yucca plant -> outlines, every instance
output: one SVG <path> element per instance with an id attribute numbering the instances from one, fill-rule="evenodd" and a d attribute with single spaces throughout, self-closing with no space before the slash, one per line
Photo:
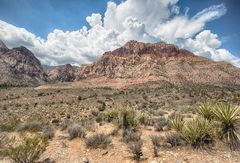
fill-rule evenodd
<path id="1" fill-rule="evenodd" d="M 220 122 L 221 124 L 221 138 L 224 142 L 228 144 L 231 150 L 235 150 L 239 149 L 240 145 L 240 142 L 239 137 L 237 133 L 238 127 L 240 126 L 239 121 L 240 123 L 240 109 L 231 105 L 232 104 L 228 103 L 220 102 L 222 103 L 218 103 L 216 108 L 214 109 L 213 114 L 216 120 Z"/>
<path id="2" fill-rule="evenodd" d="M 126 130 L 124 129 L 128 129 L 132 127 L 136 127 L 137 126 L 139 122 L 137 117 L 136 114 L 136 113 L 131 107 L 127 106 L 126 107 L 122 107 L 119 111 L 120 120 L 119 124 L 120 122 L 119 126 L 123 129 Z"/>
<path id="3" fill-rule="evenodd" d="M 183 128 L 181 132 L 186 141 L 194 148 L 201 148 L 209 146 L 207 145 L 212 145 L 214 141 L 215 131 L 214 126 L 207 120 L 203 118 L 199 118 L 199 117 L 195 119 L 194 119 L 186 124 Z"/>
<path id="4" fill-rule="evenodd" d="M 170 120 L 170 124 L 171 128 L 172 128 L 178 132 L 181 132 L 184 125 L 184 121 L 183 121 L 182 117 L 178 116 L 176 116 Z"/>
<path id="5" fill-rule="evenodd" d="M 202 103 L 201 103 L 197 109 L 198 110 L 196 110 L 198 114 L 202 116 L 204 118 L 210 121 L 213 119 L 213 111 L 215 104 L 214 102 L 210 101 L 206 101 Z"/>

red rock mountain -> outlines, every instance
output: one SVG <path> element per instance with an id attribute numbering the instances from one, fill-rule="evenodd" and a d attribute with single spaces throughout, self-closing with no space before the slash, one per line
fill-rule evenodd
<path id="1" fill-rule="evenodd" d="M 188 81 L 193 83 L 214 84 L 222 84 L 226 83 L 230 84 L 240 84 L 240 69 L 231 65 L 231 64 L 224 62 L 215 62 L 205 58 L 197 56 L 187 50 L 181 49 L 174 45 L 161 42 L 159 43 L 145 43 L 134 41 L 128 41 L 124 46 L 113 51 L 108 52 L 104 53 L 102 57 L 97 61 L 92 64 L 84 66 L 77 72 L 76 76 L 76 80 L 83 80 L 99 78 L 115 79 L 120 78 L 128 78 L 145 79 L 149 78 L 157 80 L 165 80 L 175 84 L 184 83 Z"/>
<path id="2" fill-rule="evenodd" d="M 23 46 L 11 49 L 8 49 L 2 41 L 0 41 L 0 84 L 4 84 L 25 85 L 34 85 L 41 84 L 47 81 L 47 76 L 43 69 L 39 60 L 35 57 L 33 53 Z"/>
<path id="3" fill-rule="evenodd" d="M 115 50 L 104 53 L 100 59 L 92 64 L 84 65 L 81 67 L 74 67 L 69 64 L 55 67 L 49 70 L 46 75 L 38 59 L 25 47 L 21 47 L 9 49 L 0 40 L 0 84 L 4 83 L 19 84 L 30 84 L 32 85 L 45 83 L 46 81 L 55 82 L 69 82 L 82 80 L 97 79 L 109 80 L 120 79 L 142 80 L 146 81 L 151 80 L 164 80 L 176 84 L 185 84 L 188 82 L 203 84 L 219 85 L 226 84 L 240 84 L 240 69 L 225 62 L 215 62 L 205 58 L 197 56 L 187 50 L 181 49 L 174 45 L 161 42 L 159 43 L 145 43 L 134 41 L 129 41 L 123 46 Z"/>

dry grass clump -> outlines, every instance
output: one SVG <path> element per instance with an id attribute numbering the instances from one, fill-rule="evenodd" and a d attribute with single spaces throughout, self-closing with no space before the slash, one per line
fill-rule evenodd
<path id="1" fill-rule="evenodd" d="M 77 138 L 85 138 L 86 134 L 85 130 L 81 125 L 77 124 L 71 124 L 73 125 L 69 126 L 68 131 L 70 138 L 70 140 Z"/>
<path id="2" fill-rule="evenodd" d="M 39 136 L 29 137 L 25 136 L 21 136 L 20 138 L 13 137 L 8 139 L 5 139 L 6 143 L 6 146 L 2 149 L 0 150 L 0 154 L 1 156 L 9 158 L 11 160 L 16 163 L 36 163 L 40 156 L 46 149 L 47 144 L 48 144 L 46 140 Z"/>
<path id="3" fill-rule="evenodd" d="M 151 136 L 150 136 L 153 147 L 154 158 L 155 157 L 159 156 L 158 155 L 161 144 L 161 142 L 163 138 L 159 136 L 153 135 Z"/>
<path id="4" fill-rule="evenodd" d="M 123 139 L 123 141 L 126 143 L 139 141 L 141 138 L 141 134 L 138 132 L 132 129 L 125 129 L 127 130 L 123 130 L 123 135 L 122 133 Z"/>
<path id="5" fill-rule="evenodd" d="M 85 143 L 88 149 L 89 148 L 105 148 L 107 145 L 111 143 L 111 139 L 109 135 L 102 133 L 97 133 L 85 139 Z"/>
<path id="6" fill-rule="evenodd" d="M 17 130 L 21 132 L 29 131 L 30 132 L 38 132 L 42 130 L 43 128 L 43 123 L 38 121 L 34 121 L 30 122 L 26 122 L 20 125 Z"/>
<path id="7" fill-rule="evenodd" d="M 18 119 L 9 118 L 8 120 L 0 124 L 0 132 L 12 132 L 16 130 L 18 125 L 19 121 Z"/>
<path id="8" fill-rule="evenodd" d="M 42 132 L 43 132 L 43 136 L 48 139 L 50 139 L 54 138 L 55 132 L 54 128 L 52 126 L 48 126 L 44 128 Z"/>
<path id="9" fill-rule="evenodd" d="M 168 122 L 166 118 L 165 117 L 161 117 L 157 119 L 156 120 L 154 124 L 154 127 L 156 131 L 162 131 L 165 129 L 163 128 L 168 128 Z"/>
<path id="10" fill-rule="evenodd" d="M 172 133 L 167 135 L 166 134 L 166 139 L 165 141 L 170 144 L 171 144 L 172 147 L 183 146 L 185 146 L 187 144 L 184 138 L 181 134 L 177 133 Z"/>

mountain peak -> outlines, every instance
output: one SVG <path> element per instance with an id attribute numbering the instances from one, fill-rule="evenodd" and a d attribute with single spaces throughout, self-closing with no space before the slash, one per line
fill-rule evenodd
<path id="1" fill-rule="evenodd" d="M 7 48 L 7 47 L 1 39 L 0 42 L 0 48 Z"/>
<path id="2" fill-rule="evenodd" d="M 188 51 L 184 49 L 181 49 L 175 45 L 171 44 L 168 44 L 164 42 L 153 43 L 149 43 L 139 42 L 134 40 L 130 40 L 132 41 L 129 41 L 123 46 L 111 52 L 104 53 L 108 55 L 110 55 L 109 54 L 121 57 L 135 56 L 139 56 L 148 55 L 154 57 L 160 58 L 179 57 L 195 57 L 195 55 Z"/>
<path id="3" fill-rule="evenodd" d="M 9 49 L 7 47 L 1 39 L 0 42 L 0 54 L 6 53 L 5 52 Z"/>

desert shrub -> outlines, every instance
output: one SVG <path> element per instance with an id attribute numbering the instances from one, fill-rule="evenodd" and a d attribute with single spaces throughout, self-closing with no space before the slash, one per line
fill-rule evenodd
<path id="1" fill-rule="evenodd" d="M 172 133 L 167 135 L 166 136 L 166 142 L 170 144 L 171 144 L 172 147 L 181 146 L 187 145 L 186 144 L 186 142 L 184 138 L 181 134 L 177 133 Z"/>
<path id="2" fill-rule="evenodd" d="M 52 122 L 52 124 L 58 125 L 60 121 L 59 119 L 53 119 Z"/>
<path id="3" fill-rule="evenodd" d="M 7 121 L 0 124 L 0 132 L 10 132 L 15 131 L 19 122 L 19 120 L 13 119 L 8 119 Z"/>
<path id="4" fill-rule="evenodd" d="M 123 141 L 126 143 L 138 141 L 141 139 L 141 133 L 138 132 L 133 129 L 127 129 L 123 130 L 123 132 L 122 137 L 123 135 Z"/>
<path id="5" fill-rule="evenodd" d="M 228 103 L 225 103 L 221 102 L 220 104 L 219 102 L 213 112 L 214 118 L 221 123 L 221 138 L 224 142 L 228 144 L 231 150 L 234 150 L 239 149 L 240 145 L 239 137 L 238 136 L 237 131 L 240 125 L 239 126 L 240 118 L 240 112 L 239 108 L 235 107 Z"/>
<path id="6" fill-rule="evenodd" d="M 90 131 L 95 131 L 96 127 L 94 121 L 88 118 L 83 118 L 85 119 L 81 119 L 79 123 L 79 124 L 87 130 Z"/>
<path id="7" fill-rule="evenodd" d="M 68 129 L 69 126 L 73 124 L 73 122 L 68 119 L 66 119 L 60 124 L 60 128 L 62 132 L 63 131 L 67 129 Z"/>
<path id="8" fill-rule="evenodd" d="M 182 118 L 178 116 L 175 117 L 170 120 L 170 127 L 178 132 L 181 132 L 184 125 L 184 122 Z"/>
<path id="9" fill-rule="evenodd" d="M 22 136 L 21 138 L 21 142 L 19 144 L 19 140 L 14 137 L 11 138 L 6 140 L 6 144 L 7 144 L 5 148 L 1 150 L 0 154 L 5 157 L 9 158 L 10 159 L 16 163 L 36 163 L 40 156 L 45 150 L 47 145 L 47 141 L 41 137 L 37 136 L 31 137 Z"/>
<path id="10" fill-rule="evenodd" d="M 138 124 L 138 119 L 135 112 L 132 108 L 128 107 L 124 107 L 120 109 L 119 114 L 120 118 L 119 125 L 123 130 L 128 129 L 134 127 L 136 127 Z"/>
<path id="11" fill-rule="evenodd" d="M 99 113 L 99 111 L 92 110 L 91 113 L 93 116 L 97 117 Z"/>
<path id="12" fill-rule="evenodd" d="M 163 138 L 159 136 L 153 135 L 151 136 L 150 136 L 153 147 L 153 152 L 155 157 L 159 156 L 158 155 L 159 150 L 161 145 L 161 141 Z"/>
<path id="13" fill-rule="evenodd" d="M 210 147 L 213 143 L 214 142 L 215 130 L 214 126 L 207 120 L 203 118 L 196 118 L 189 122 L 183 127 L 182 132 L 181 132 L 184 138 L 193 148 L 197 148 Z"/>
<path id="14" fill-rule="evenodd" d="M 161 117 L 157 119 L 154 124 L 154 127 L 156 131 L 163 131 L 163 128 L 167 126 L 168 126 L 168 122 L 166 118 L 165 117 Z"/>
<path id="15" fill-rule="evenodd" d="M 55 133 L 54 128 L 52 126 L 48 126 L 44 128 L 43 131 L 43 136 L 48 139 L 52 139 L 54 137 Z"/>
<path id="16" fill-rule="evenodd" d="M 88 149 L 89 148 L 104 148 L 109 144 L 111 143 L 111 139 L 109 135 L 102 133 L 97 133 L 85 139 L 85 143 Z"/>
<path id="17" fill-rule="evenodd" d="M 86 134 L 85 130 L 84 129 L 81 125 L 77 124 L 71 124 L 73 125 L 69 126 L 68 131 L 70 137 L 70 141 L 71 140 L 75 138 L 85 138 Z"/>
<path id="18" fill-rule="evenodd" d="M 112 110 L 114 111 L 107 112 L 104 117 L 104 120 L 108 122 L 113 122 L 117 123 L 119 120 L 119 111 L 117 110 Z"/>
<path id="19" fill-rule="evenodd" d="M 38 132 L 42 130 L 43 129 L 43 125 L 42 122 L 37 121 L 33 121 L 31 122 L 26 122 L 20 125 L 17 130 L 21 132 L 27 131 L 34 132 Z"/>
<path id="20" fill-rule="evenodd" d="M 150 126 L 153 125 L 153 119 L 152 118 L 149 114 L 142 112 L 140 113 L 139 113 L 138 117 L 139 123 L 146 126 Z"/>
<path id="21" fill-rule="evenodd" d="M 99 106 L 98 105 L 98 110 L 101 112 L 105 110 L 106 109 L 106 105 L 104 101 L 98 100 Z"/>
<path id="22" fill-rule="evenodd" d="M 137 161 L 135 162 L 140 162 L 141 156 L 143 155 L 142 151 L 142 147 L 143 143 L 142 140 L 138 140 L 140 141 L 134 141 L 129 143 L 128 146 L 128 147 L 130 151 L 133 155 L 133 159 Z"/>
<path id="23" fill-rule="evenodd" d="M 211 121 L 213 118 L 213 111 L 215 104 L 213 102 L 209 101 L 205 101 L 204 103 L 200 104 L 196 111 L 197 111 L 197 113 L 206 119 Z"/>

